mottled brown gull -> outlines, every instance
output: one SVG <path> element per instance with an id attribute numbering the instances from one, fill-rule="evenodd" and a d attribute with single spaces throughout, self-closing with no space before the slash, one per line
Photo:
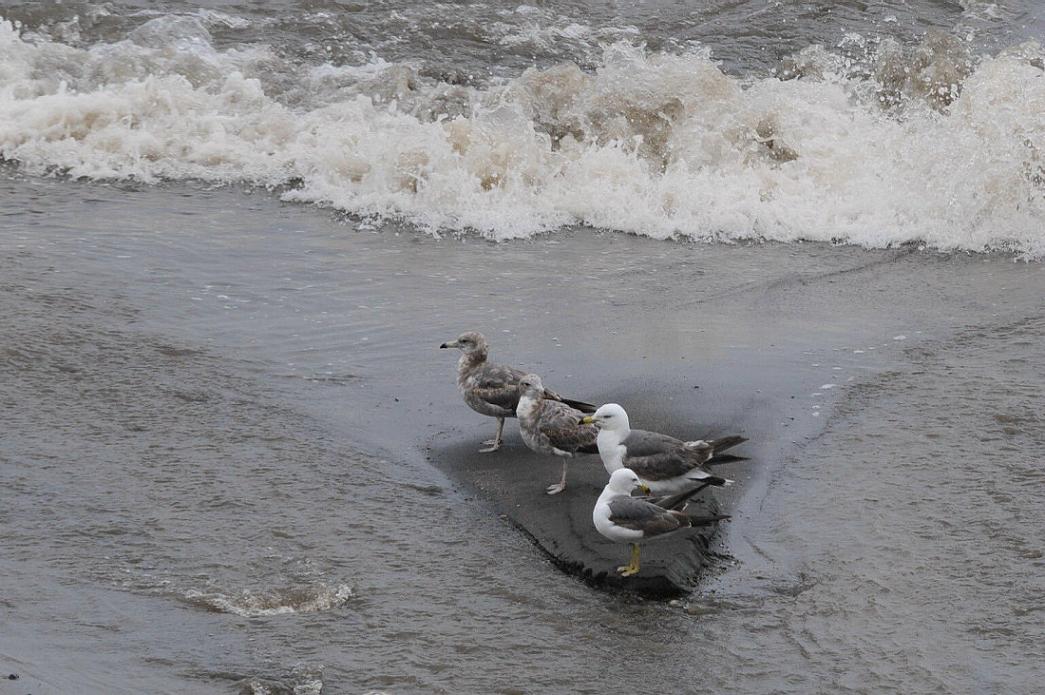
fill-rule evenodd
<path id="1" fill-rule="evenodd" d="M 548 398 L 540 377 L 535 374 L 527 374 L 519 382 L 520 398 L 517 409 L 522 439 L 529 448 L 539 453 L 553 455 L 564 458 L 560 482 L 547 487 L 548 494 L 556 494 L 565 489 L 568 461 L 578 453 L 597 453 L 596 437 L 598 432 L 595 427 L 580 423 L 584 413 L 568 404 Z"/>
<path id="2" fill-rule="evenodd" d="M 463 352 L 458 362 L 458 388 L 466 404 L 477 412 L 497 419 L 497 431 L 494 439 L 482 442 L 487 447 L 479 450 L 482 454 L 500 449 L 505 418 L 515 417 L 519 398 L 519 381 L 526 374 L 522 370 L 488 361 L 489 346 L 485 337 L 479 332 L 464 332 L 454 340 L 442 343 L 439 348 L 456 348 Z M 584 402 L 565 399 L 551 391 L 545 390 L 544 398 L 565 403 L 585 413 L 592 413 L 596 407 Z"/>

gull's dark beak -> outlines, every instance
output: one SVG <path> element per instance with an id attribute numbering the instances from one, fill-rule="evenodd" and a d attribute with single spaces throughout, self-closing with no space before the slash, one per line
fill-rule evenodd
<path id="1" fill-rule="evenodd" d="M 589 425 L 594 424 L 594 419 L 592 415 L 588 415 L 583 417 L 579 420 L 579 424 Z"/>
<path id="2" fill-rule="evenodd" d="M 440 349 L 455 348 L 459 346 L 458 341 L 454 340 L 445 342 L 440 345 Z"/>

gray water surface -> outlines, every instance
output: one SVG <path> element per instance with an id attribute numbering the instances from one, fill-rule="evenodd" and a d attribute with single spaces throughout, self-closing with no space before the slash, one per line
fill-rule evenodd
<path id="1" fill-rule="evenodd" d="M 1042 524 L 1041 267 L 1000 256 L 861 250 L 820 245 L 693 246 L 578 230 L 551 243 L 434 239 L 392 226 L 364 233 L 322 211 L 279 204 L 266 194 L 196 188 L 87 185 L 12 176 L 3 183 L 3 410 L 2 475 L 5 582 L 0 660 L 23 680 L 0 683 L 1 692 L 262 692 L 275 684 L 301 692 L 598 692 L 627 686 L 674 692 L 1034 692 L 1042 675 Z M 714 575 L 689 601 L 665 604 L 600 593 L 557 571 L 530 543 L 424 461 L 429 441 L 484 440 L 490 427 L 456 399 L 452 358 L 435 345 L 469 326 L 485 329 L 501 357 L 531 365 L 576 394 L 590 389 L 636 393 L 648 384 L 731 380 L 739 386 L 722 409 L 757 407 L 776 414 L 776 427 L 754 451 L 769 451 L 741 481 Z"/>
<path id="2" fill-rule="evenodd" d="M 909 2 L 901 0 L 847 0 L 843 2 L 767 2 L 763 0 L 713 0 L 709 2 L 670 0 L 595 3 L 573 0 L 526 3 L 513 2 L 431 3 L 397 0 L 354 2 L 335 0 L 241 2 L 119 1 L 102 3 L 76 1 L 57 3 L 4 3 L 2 15 L 73 43 L 120 40 L 150 18 L 174 15 L 201 19 L 220 47 L 259 43 L 276 47 L 283 56 L 300 61 L 364 62 L 374 53 L 389 61 L 420 61 L 430 74 L 481 83 L 490 76 L 511 76 L 530 66 L 547 67 L 566 60 L 590 67 L 599 59 L 599 43 L 637 39 L 655 52 L 705 46 L 732 71 L 770 70 L 780 59 L 815 43 L 833 48 L 848 36 L 862 34 L 875 41 L 888 37 L 913 44 L 928 31 L 954 32 L 967 38 L 977 50 L 994 50 L 1045 35 L 1045 15 L 1040 4 L 1028 0 Z"/>

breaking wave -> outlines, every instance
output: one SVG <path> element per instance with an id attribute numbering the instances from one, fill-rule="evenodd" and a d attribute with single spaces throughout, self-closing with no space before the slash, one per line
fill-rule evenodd
<path id="1" fill-rule="evenodd" d="M 434 75 L 416 66 L 373 58 L 363 65 L 310 64 L 291 60 L 260 44 L 216 49 L 203 18 L 165 15 L 148 20 L 120 41 L 79 47 L 0 21 L 0 155 L 30 173 L 90 179 L 189 180 L 269 186 L 286 199 L 328 206 L 362 217 L 403 219 L 433 233 L 468 230 L 496 240 L 533 236 L 576 224 L 663 238 L 841 241 L 875 248 L 913 242 L 940 249 L 1003 249 L 1045 257 L 1045 55 L 1035 42 L 1013 47 L 994 56 L 971 56 L 955 37 L 932 33 L 917 47 L 851 36 L 833 51 L 814 46 L 784 61 L 773 76 L 738 77 L 725 74 L 706 52 L 657 53 L 623 42 L 606 45 L 593 72 L 569 63 L 483 84 Z"/>

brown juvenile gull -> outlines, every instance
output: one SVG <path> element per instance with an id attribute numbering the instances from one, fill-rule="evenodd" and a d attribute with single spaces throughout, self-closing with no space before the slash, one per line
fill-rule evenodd
<path id="1" fill-rule="evenodd" d="M 635 472 L 627 468 L 619 468 L 612 473 L 608 482 L 595 504 L 592 517 L 597 531 L 605 537 L 616 542 L 626 542 L 631 544 L 632 550 L 629 564 L 616 569 L 623 576 L 632 576 L 640 570 L 640 542 L 664 538 L 686 528 L 710 525 L 729 518 L 728 514 L 702 517 L 689 516 L 676 508 L 685 504 L 689 496 L 689 492 L 665 499 L 656 504 L 644 499 L 632 497 L 632 490 L 639 488 L 649 491 Z"/>
<path id="2" fill-rule="evenodd" d="M 685 442 L 667 435 L 648 431 L 631 429 L 627 413 L 619 404 L 611 403 L 599 407 L 594 414 L 581 419 L 582 424 L 592 424 L 598 428 L 597 445 L 604 467 L 611 474 L 622 468 L 630 468 L 654 494 L 662 495 L 678 493 L 699 485 L 727 486 L 734 481 L 712 475 L 701 467 L 705 465 L 715 465 L 743 458 L 720 453 L 747 440 L 743 437 L 733 436 L 708 441 L 700 440 Z"/>
<path id="3" fill-rule="evenodd" d="M 547 494 L 557 494 L 565 488 L 568 462 L 576 453 L 597 453 L 596 439 L 598 431 L 594 426 L 580 423 L 584 413 L 566 403 L 548 398 L 540 377 L 535 374 L 527 374 L 519 382 L 520 396 L 517 409 L 522 439 L 529 448 L 539 453 L 563 457 L 562 477 L 559 483 L 548 486 Z"/>
<path id="4" fill-rule="evenodd" d="M 482 442 L 488 447 L 480 450 L 482 454 L 500 449 L 505 418 L 515 417 L 519 398 L 518 385 L 525 372 L 510 366 L 487 361 L 489 348 L 484 336 L 477 332 L 464 332 L 454 340 L 442 343 L 439 348 L 457 348 L 463 352 L 458 362 L 458 388 L 466 404 L 480 414 L 497 418 L 497 431 L 494 439 Z M 561 401 L 586 413 L 594 412 L 595 406 L 587 403 L 565 399 L 553 392 L 545 390 L 545 397 L 557 401 Z"/>

